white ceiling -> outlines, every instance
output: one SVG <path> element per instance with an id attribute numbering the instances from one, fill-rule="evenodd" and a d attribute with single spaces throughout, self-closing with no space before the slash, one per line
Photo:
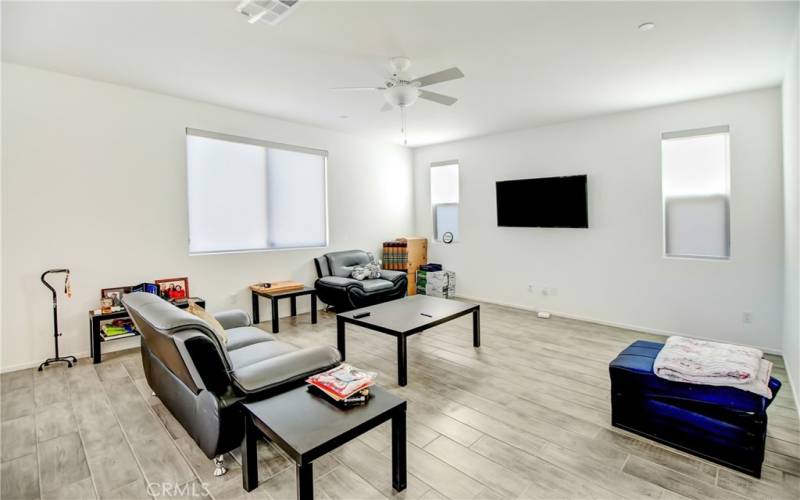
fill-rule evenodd
<path id="1" fill-rule="evenodd" d="M 418 146 L 589 116 L 780 84 L 797 17 L 798 2 L 709 3 L 645 2 L 628 3 L 528 2 L 327 2 L 302 0 L 296 11 L 277 26 L 251 25 L 232 9 L 237 2 L 2 2 L 2 54 L 4 60 L 256 112 L 333 129 L 371 135 L 400 144 L 400 111 L 381 113 L 381 94 L 329 92 L 330 87 L 380 85 L 388 72 L 384 64 L 390 56 L 405 55 L 412 59 L 411 73 L 419 76 L 457 65 L 467 78 L 428 87 L 432 90 L 461 98 L 452 108 L 421 100 L 408 110 L 409 146 Z M 647 20 L 658 24 L 651 32 L 639 32 L 636 27 Z"/>

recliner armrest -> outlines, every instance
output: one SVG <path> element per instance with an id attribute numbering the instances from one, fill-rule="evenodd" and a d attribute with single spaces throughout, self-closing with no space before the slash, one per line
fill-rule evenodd
<path id="1" fill-rule="evenodd" d="M 221 358 L 217 347 L 207 334 L 197 330 L 190 329 L 178 332 L 173 335 L 173 340 L 194 383 L 195 387 L 191 388 L 196 394 L 203 390 L 208 390 L 215 393 L 224 392 L 230 383 L 226 368 Z"/>
<path id="2" fill-rule="evenodd" d="M 233 328 L 251 326 L 252 322 L 250 316 L 245 311 L 239 310 L 226 310 L 228 311 L 223 311 L 213 314 L 214 317 L 222 326 L 226 330 Z"/>
<path id="3" fill-rule="evenodd" d="M 405 272 L 393 270 L 388 270 L 380 269 L 380 279 L 384 279 L 396 283 L 401 279 L 405 277 L 407 278 L 407 274 Z"/>
<path id="4" fill-rule="evenodd" d="M 331 346 L 318 346 L 289 352 L 238 368 L 234 369 L 232 373 L 234 379 L 241 390 L 248 394 L 266 391 L 304 380 L 309 376 L 337 366 L 341 361 L 341 356 L 338 350 Z"/>
<path id="5" fill-rule="evenodd" d="M 363 283 L 360 281 L 353 278 L 349 278 L 334 276 L 327 276 L 317 280 L 316 285 L 320 285 L 325 287 L 334 288 L 345 289 L 354 286 L 361 288 L 363 288 Z"/>

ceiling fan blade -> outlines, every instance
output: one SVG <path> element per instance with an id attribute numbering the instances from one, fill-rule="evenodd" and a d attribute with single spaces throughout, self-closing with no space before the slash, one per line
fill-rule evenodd
<path id="1" fill-rule="evenodd" d="M 366 91 L 385 90 L 385 87 L 339 87 L 337 88 L 331 88 L 328 90 L 337 91 Z"/>
<path id="2" fill-rule="evenodd" d="M 419 98 L 425 99 L 449 106 L 453 104 L 459 100 L 457 98 L 441 94 L 423 90 L 419 90 Z"/>
<path id="3" fill-rule="evenodd" d="M 387 102 L 388 103 L 384 103 L 380 110 L 381 112 L 385 112 L 390 111 L 394 109 L 394 106 L 393 106 Z"/>
<path id="4" fill-rule="evenodd" d="M 420 87 L 422 87 L 434 84 L 448 81 L 463 78 L 464 74 L 456 67 L 448 69 L 424 76 L 413 80 L 411 83 L 418 82 Z"/>

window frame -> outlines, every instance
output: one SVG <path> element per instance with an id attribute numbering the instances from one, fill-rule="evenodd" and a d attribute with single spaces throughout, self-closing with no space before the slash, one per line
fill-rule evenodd
<path id="1" fill-rule="evenodd" d="M 187 127 L 185 127 L 185 138 L 190 135 L 224 141 L 296 152 L 321 156 L 323 160 L 323 178 L 325 222 L 325 245 L 282 247 L 272 247 L 248 249 L 235 249 L 191 252 L 191 213 L 188 194 L 189 186 L 189 161 L 188 148 L 184 147 L 186 170 L 186 184 L 187 194 L 186 198 L 187 222 L 187 248 L 189 257 L 196 256 L 226 254 L 254 253 L 322 249 L 330 248 L 330 223 L 328 181 L 328 151 L 325 150 L 264 140 Z"/>
<path id="2" fill-rule="evenodd" d="M 662 222 L 662 259 L 694 260 L 722 262 L 730 262 L 733 258 L 733 207 L 731 201 L 731 182 L 732 174 L 731 135 L 729 124 L 702 128 L 679 130 L 661 133 L 660 145 L 660 179 Z M 724 194 L 727 208 L 726 229 L 727 256 L 670 254 L 667 251 L 667 210 L 666 197 L 664 191 L 664 175 L 665 171 L 663 145 L 666 140 L 695 137 L 726 134 L 726 167 L 725 190 Z"/>
<path id="3" fill-rule="evenodd" d="M 429 172 L 428 179 L 429 183 L 428 198 L 430 206 L 430 215 L 432 223 L 432 241 L 439 243 L 444 244 L 442 240 L 437 238 L 437 233 L 436 206 L 441 205 L 457 205 L 458 215 L 458 239 L 454 238 L 451 244 L 458 243 L 462 238 L 460 233 L 461 225 L 461 212 L 460 208 L 461 188 L 461 172 L 459 160 L 454 159 L 442 161 L 431 162 L 429 166 Z M 432 193 L 431 172 L 433 168 L 440 167 L 449 166 L 455 164 L 458 168 L 458 197 L 459 201 L 455 203 L 450 202 L 434 204 L 432 198 Z"/>

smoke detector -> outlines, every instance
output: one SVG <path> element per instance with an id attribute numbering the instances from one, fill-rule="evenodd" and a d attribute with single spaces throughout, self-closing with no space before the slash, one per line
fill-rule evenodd
<path id="1" fill-rule="evenodd" d="M 246 16 L 249 23 L 264 22 L 271 25 L 276 25 L 286 18 L 292 12 L 297 8 L 298 0 L 242 0 L 234 10 Z"/>

